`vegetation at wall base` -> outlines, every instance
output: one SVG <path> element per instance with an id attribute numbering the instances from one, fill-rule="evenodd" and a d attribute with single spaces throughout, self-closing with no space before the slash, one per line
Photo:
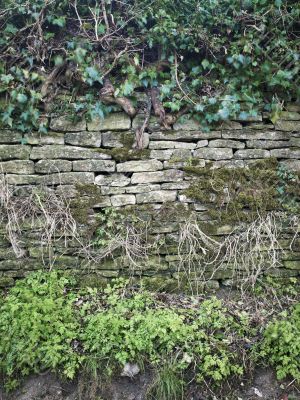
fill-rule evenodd
<path id="1" fill-rule="evenodd" d="M 270 281 L 247 298 L 236 301 L 221 300 L 214 296 L 206 298 L 150 292 L 142 288 L 132 287 L 127 281 L 117 280 L 102 290 L 89 287 L 79 288 L 71 276 L 54 271 L 50 272 L 37 272 L 20 281 L 4 296 L 0 309 L 0 373 L 5 381 L 8 390 L 14 388 L 21 378 L 34 372 L 53 371 L 71 379 L 83 368 L 94 376 L 108 377 L 119 375 L 125 366 L 135 364 L 141 369 L 149 368 L 157 373 L 148 396 L 156 395 L 158 400 L 178 399 L 191 377 L 200 385 L 205 383 L 216 389 L 233 377 L 241 377 L 252 369 L 254 364 L 272 364 L 276 370 L 278 378 L 292 377 L 296 382 L 300 382 L 299 355 L 299 294 L 293 279 L 283 287 Z M 281 303 L 288 298 L 292 310 L 280 315 Z M 255 299 L 266 307 L 255 312 L 248 307 Z M 268 316 L 271 309 L 274 313 L 271 320 Z"/>
<path id="2" fill-rule="evenodd" d="M 299 50 L 297 46 L 297 34 L 300 8 L 299 1 L 271 0 L 214 0 L 207 2 L 200 0 L 171 1 L 167 0 L 130 0 L 123 2 L 107 0 L 56 1 L 46 2 L 40 1 L 4 0 L 1 4 L 0 20 L 3 33 L 0 40 L 0 65 L 1 123 L 7 127 L 24 131 L 39 129 L 42 133 L 47 131 L 47 117 L 50 112 L 69 114 L 73 119 L 103 117 L 114 109 L 124 109 L 132 118 L 137 112 L 136 105 L 138 93 L 146 93 L 145 109 L 153 108 L 153 113 L 160 118 L 162 126 L 168 128 L 183 114 L 189 113 L 197 118 L 204 128 L 231 117 L 241 120 L 256 116 L 261 107 L 270 112 L 273 123 L 279 117 L 280 111 L 290 101 L 299 99 L 299 87 L 296 82 L 299 71 Z"/>

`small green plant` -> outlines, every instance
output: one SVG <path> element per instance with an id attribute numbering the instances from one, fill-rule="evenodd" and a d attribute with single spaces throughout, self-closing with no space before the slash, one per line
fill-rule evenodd
<path id="1" fill-rule="evenodd" d="M 281 318 L 270 323 L 267 327 L 264 333 L 264 337 L 261 354 L 263 357 L 269 360 L 270 364 L 274 366 L 276 370 L 278 379 L 284 379 L 285 377 L 290 376 L 295 379 L 299 384 L 300 380 L 300 304 L 297 304 L 290 313 L 284 312 Z"/>
<path id="2" fill-rule="evenodd" d="M 5 299 L 0 308 L 0 371 L 6 376 L 8 388 L 16 384 L 15 377 L 24 376 L 34 372 L 39 372 L 49 369 L 61 373 L 69 378 L 73 378 L 80 364 L 81 356 L 73 350 L 72 343 L 79 335 L 79 324 L 72 310 L 72 305 L 75 298 L 74 293 L 68 291 L 68 287 L 72 287 L 73 280 L 59 275 L 57 272 L 46 273 L 42 272 L 37 272 L 18 282 Z"/>

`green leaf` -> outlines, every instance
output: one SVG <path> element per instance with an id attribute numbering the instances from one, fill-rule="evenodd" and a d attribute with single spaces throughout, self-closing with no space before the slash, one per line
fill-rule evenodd
<path id="1" fill-rule="evenodd" d="M 66 21 L 65 17 L 58 17 L 60 18 L 56 18 L 52 20 L 52 24 L 55 25 L 59 26 L 60 27 L 64 27 L 66 23 Z"/>
<path id="2" fill-rule="evenodd" d="M 25 94 L 21 93 L 20 92 L 17 96 L 17 101 L 22 104 L 26 103 L 28 99 L 28 98 Z"/>
<path id="3" fill-rule="evenodd" d="M 204 69 L 206 69 L 210 66 L 210 62 L 206 59 L 202 60 L 201 64 Z"/>

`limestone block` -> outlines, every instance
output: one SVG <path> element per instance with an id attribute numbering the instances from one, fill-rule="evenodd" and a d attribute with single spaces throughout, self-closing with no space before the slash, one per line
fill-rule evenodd
<path id="1" fill-rule="evenodd" d="M 136 195 L 136 201 L 138 204 L 145 203 L 159 203 L 172 202 L 176 201 L 177 192 L 175 191 L 168 191 L 161 190 L 157 191 L 154 191 L 146 193 L 140 193 Z"/>
<path id="2" fill-rule="evenodd" d="M 287 260 L 282 263 L 284 264 L 285 268 L 294 270 L 298 270 L 298 273 L 300 273 L 300 259 L 298 260 Z"/>
<path id="3" fill-rule="evenodd" d="M 220 161 L 216 161 L 209 164 L 211 170 L 212 169 L 226 168 L 229 169 L 240 168 L 244 168 L 245 164 L 243 160 L 222 160 Z"/>
<path id="4" fill-rule="evenodd" d="M 38 173 L 45 174 L 63 172 L 70 172 L 72 169 L 72 162 L 67 160 L 39 160 L 35 165 L 35 172 Z"/>
<path id="5" fill-rule="evenodd" d="M 61 173 L 53 174 L 42 176 L 39 177 L 39 183 L 46 185 L 59 185 L 68 184 L 72 185 L 77 184 L 93 184 L 94 182 L 94 173 L 88 172 L 63 172 Z"/>
<path id="6" fill-rule="evenodd" d="M 154 185 L 148 184 L 138 184 L 140 185 L 130 186 L 125 188 L 127 194 L 128 193 L 146 193 L 148 192 L 160 190 L 161 186 L 162 185 L 156 184 L 152 184 Z"/>
<path id="7" fill-rule="evenodd" d="M 280 161 L 280 164 L 284 165 L 286 168 L 292 171 L 299 171 L 300 173 L 300 160 L 296 160 L 290 159 L 292 160 L 286 160 Z"/>
<path id="8" fill-rule="evenodd" d="M 68 144 L 77 146 L 96 147 L 96 148 L 101 147 L 101 133 L 99 132 L 89 132 L 83 131 L 85 132 L 69 132 L 65 134 L 65 143 Z"/>
<path id="9" fill-rule="evenodd" d="M 281 158 L 300 159 L 300 149 L 291 149 L 285 148 L 287 149 L 275 149 L 270 151 L 272 157 Z"/>
<path id="10" fill-rule="evenodd" d="M 85 120 L 82 120 L 76 123 L 72 122 L 67 116 L 62 116 L 58 117 L 53 117 L 51 118 L 50 127 L 51 130 L 63 132 L 78 132 L 86 130 L 86 124 Z"/>
<path id="11" fill-rule="evenodd" d="M 155 116 L 151 116 L 149 121 L 148 128 L 148 129 L 150 132 L 160 130 L 161 128 L 160 122 L 159 118 Z M 145 115 L 143 114 L 138 114 L 133 120 L 132 125 L 132 129 L 135 130 L 143 125 L 145 119 Z"/>
<path id="12" fill-rule="evenodd" d="M 264 131 L 265 130 L 274 130 L 275 128 L 276 127 L 272 124 L 260 123 L 250 123 L 252 124 L 247 124 L 247 129 L 260 130 Z"/>
<path id="13" fill-rule="evenodd" d="M 78 197 L 78 191 L 74 185 L 70 185 L 69 184 L 65 185 L 60 185 L 56 187 L 56 193 L 60 196 L 64 197 L 65 198 L 71 198 Z"/>
<path id="14" fill-rule="evenodd" d="M 35 132 L 28 134 L 24 135 L 24 140 L 26 144 L 34 145 L 51 144 L 60 144 L 60 145 L 64 144 L 64 133 L 56 132 L 51 132 L 51 131 L 44 134 L 43 134 Z"/>
<path id="15" fill-rule="evenodd" d="M 47 159 L 67 159 L 71 160 L 82 159 L 107 159 L 107 155 L 97 150 L 65 145 L 46 145 L 39 147 L 33 147 L 30 155 L 30 159 L 34 160 Z"/>
<path id="16" fill-rule="evenodd" d="M 7 182 L 8 184 L 15 185 L 29 185 L 38 184 L 39 182 L 39 176 L 35 175 L 25 175 L 11 174 L 7 174 L 6 176 Z"/>
<path id="17" fill-rule="evenodd" d="M 227 148 L 240 149 L 244 149 L 245 147 L 245 143 L 240 141 L 228 139 L 218 139 L 216 140 L 210 140 L 208 146 L 214 148 Z"/>
<path id="18" fill-rule="evenodd" d="M 180 182 L 176 182 L 164 183 L 161 185 L 161 188 L 164 190 L 181 190 L 188 189 L 190 186 L 190 182 L 186 181 L 178 181 Z"/>
<path id="19" fill-rule="evenodd" d="M 106 195 L 115 195 L 124 194 L 125 192 L 125 187 L 117 187 L 105 186 L 101 186 L 101 194 Z"/>
<path id="20" fill-rule="evenodd" d="M 132 147 L 132 146 L 134 142 L 134 137 L 132 133 L 111 132 L 106 132 L 102 134 L 102 147 L 109 148 L 115 148 Z M 128 142 L 129 146 L 125 146 Z"/>
<path id="21" fill-rule="evenodd" d="M 19 145 L 0 145 L 0 161 L 14 159 L 24 160 L 29 159 L 30 152 L 31 150 L 31 146 Z"/>
<path id="22" fill-rule="evenodd" d="M 290 142 L 289 141 L 290 146 L 295 147 L 299 147 L 300 149 L 300 137 L 291 137 Z M 283 145 L 282 147 L 284 147 Z"/>
<path id="23" fill-rule="evenodd" d="M 281 141 L 263 140 L 251 140 L 247 141 L 247 148 L 266 149 L 272 149 L 277 148 L 288 147 L 290 146 L 290 142 L 288 141 Z"/>
<path id="24" fill-rule="evenodd" d="M 104 186 L 111 186 L 122 187 L 127 186 L 129 185 L 131 180 L 126 175 L 118 173 L 113 173 L 115 174 L 107 175 L 100 175 L 96 176 L 95 180 L 95 184 L 97 185 Z"/>
<path id="25" fill-rule="evenodd" d="M 293 132 L 300 131 L 300 121 L 290 121 L 278 120 L 275 124 L 275 129 L 277 130 L 289 132 Z"/>
<path id="26" fill-rule="evenodd" d="M 128 205 L 132 205 L 136 204 L 136 199 L 135 195 L 129 194 L 124 194 L 126 195 L 120 194 L 122 195 L 117 195 L 111 196 L 111 202 L 112 206 L 116 207 Z"/>
<path id="27" fill-rule="evenodd" d="M 201 140 L 197 142 L 196 147 L 196 148 L 200 148 L 208 146 L 208 140 Z"/>
<path id="28" fill-rule="evenodd" d="M 161 161 L 153 159 L 154 160 L 146 160 L 130 161 L 118 164 L 117 167 L 117 172 L 145 172 L 162 170 L 163 169 L 163 165 Z"/>
<path id="29" fill-rule="evenodd" d="M 298 112 L 294 111 L 282 111 L 280 114 L 280 119 L 287 121 L 300 121 L 300 109 Z"/>
<path id="30" fill-rule="evenodd" d="M 187 161 L 190 159 L 191 159 L 192 154 L 191 150 L 182 148 L 183 149 L 174 149 L 170 161 L 175 161 L 173 162 L 180 161 Z"/>
<path id="31" fill-rule="evenodd" d="M 109 196 L 104 196 L 102 197 L 98 199 L 97 198 L 97 203 L 92 206 L 93 208 L 97 208 L 110 207 L 111 205 L 111 200 Z"/>
<path id="32" fill-rule="evenodd" d="M 296 112 L 300 113 L 300 104 L 298 103 L 288 103 L 286 106 L 286 108 L 287 110 L 292 112 Z"/>
<path id="33" fill-rule="evenodd" d="M 194 157 L 201 158 L 201 159 L 218 160 L 229 159 L 233 158 L 233 152 L 231 148 L 199 148 L 194 151 Z"/>
<path id="34" fill-rule="evenodd" d="M 139 173 L 135 173 L 132 175 L 131 182 L 133 184 L 140 184 L 162 182 L 174 182 L 183 180 L 184 175 L 183 171 L 172 169 L 171 170 L 152 172 Z"/>
<path id="35" fill-rule="evenodd" d="M 153 140 L 157 140 L 178 141 L 195 141 L 205 139 L 210 139 L 221 138 L 221 131 L 217 131 L 203 132 L 199 130 L 195 131 L 173 131 L 153 132 L 150 136 L 150 141 Z"/>
<path id="36" fill-rule="evenodd" d="M 25 174 L 34 174 L 34 164 L 32 161 L 28 160 L 12 160 L 14 161 L 10 161 L 0 162 L 0 173 Z"/>
<path id="37" fill-rule="evenodd" d="M 220 124 L 217 128 L 217 129 L 224 130 L 238 130 L 243 128 L 243 127 L 239 122 L 235 121 L 224 121 L 220 123 Z"/>
<path id="38" fill-rule="evenodd" d="M 151 150 L 150 154 L 150 158 L 153 158 L 159 160 L 168 160 L 172 157 L 174 150 L 172 149 L 168 149 L 164 150 Z"/>
<path id="39" fill-rule="evenodd" d="M 185 115 L 181 117 L 179 121 L 178 121 L 174 124 L 173 129 L 176 131 L 181 130 L 192 131 L 196 131 L 202 128 L 199 122 L 192 118 L 188 118 L 188 115 Z"/>
<path id="40" fill-rule="evenodd" d="M 149 144 L 149 148 L 152 149 L 194 149 L 196 148 L 196 144 L 195 143 L 187 142 L 166 141 L 151 141 Z"/>
<path id="41" fill-rule="evenodd" d="M 114 172 L 116 167 L 116 165 L 115 161 L 111 160 L 96 160 L 91 159 L 87 160 L 83 160 L 73 161 L 73 171 L 83 171 L 102 172 Z"/>
<path id="42" fill-rule="evenodd" d="M 112 131 L 129 130 L 131 127 L 131 122 L 130 118 L 127 114 L 123 113 L 111 113 L 106 116 L 105 117 L 104 119 L 96 118 L 92 121 L 87 123 L 87 127 L 88 131 Z"/>
<path id="43" fill-rule="evenodd" d="M 262 120 L 262 115 L 263 114 L 259 113 L 255 116 L 256 115 L 249 115 L 244 118 L 239 118 L 239 117 L 235 119 L 236 121 L 241 122 L 261 122 Z"/>
<path id="44" fill-rule="evenodd" d="M 248 149 L 244 150 L 239 150 L 235 152 L 234 157 L 234 158 L 239 159 L 259 159 L 266 158 L 270 157 L 270 153 L 268 150 L 258 149 Z"/>
<path id="45" fill-rule="evenodd" d="M 0 143 L 3 144 L 10 144 L 14 143 L 16 144 L 21 143 L 22 137 L 22 133 L 21 133 L 17 131 L 8 130 L 4 130 L 0 129 Z"/>
<path id="46" fill-rule="evenodd" d="M 235 130 L 229 131 L 222 131 L 222 138 L 225 139 L 249 140 L 255 140 L 253 139 L 264 140 L 289 140 L 290 136 L 288 133 L 284 132 L 268 131 L 270 130 L 263 131 L 259 131 L 243 129 L 244 130 L 238 131 L 233 131 Z"/>

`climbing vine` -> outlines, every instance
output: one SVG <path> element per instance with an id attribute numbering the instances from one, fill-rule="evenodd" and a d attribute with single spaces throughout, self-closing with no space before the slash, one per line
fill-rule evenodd
<path id="1" fill-rule="evenodd" d="M 0 23 L 2 34 L 0 40 L 0 121 L 5 126 L 25 131 L 37 128 L 44 133 L 47 129 L 47 115 L 51 112 L 68 112 L 72 117 L 87 118 L 102 117 L 116 107 L 122 109 L 132 117 L 137 113 L 137 93 L 145 92 L 151 104 L 149 111 L 159 117 L 163 127 L 168 128 L 183 114 L 193 114 L 205 128 L 213 123 L 230 118 L 244 119 L 255 114 L 263 106 L 272 113 L 272 118 L 276 119 L 279 111 L 286 103 L 299 97 L 296 81 L 299 70 L 299 53 L 297 49 L 299 12 L 299 1 L 269 0 L 171 0 L 126 0 L 121 2 L 114 0 L 3 0 L 0 12 Z M 147 119 L 139 130 L 147 129 Z"/>

